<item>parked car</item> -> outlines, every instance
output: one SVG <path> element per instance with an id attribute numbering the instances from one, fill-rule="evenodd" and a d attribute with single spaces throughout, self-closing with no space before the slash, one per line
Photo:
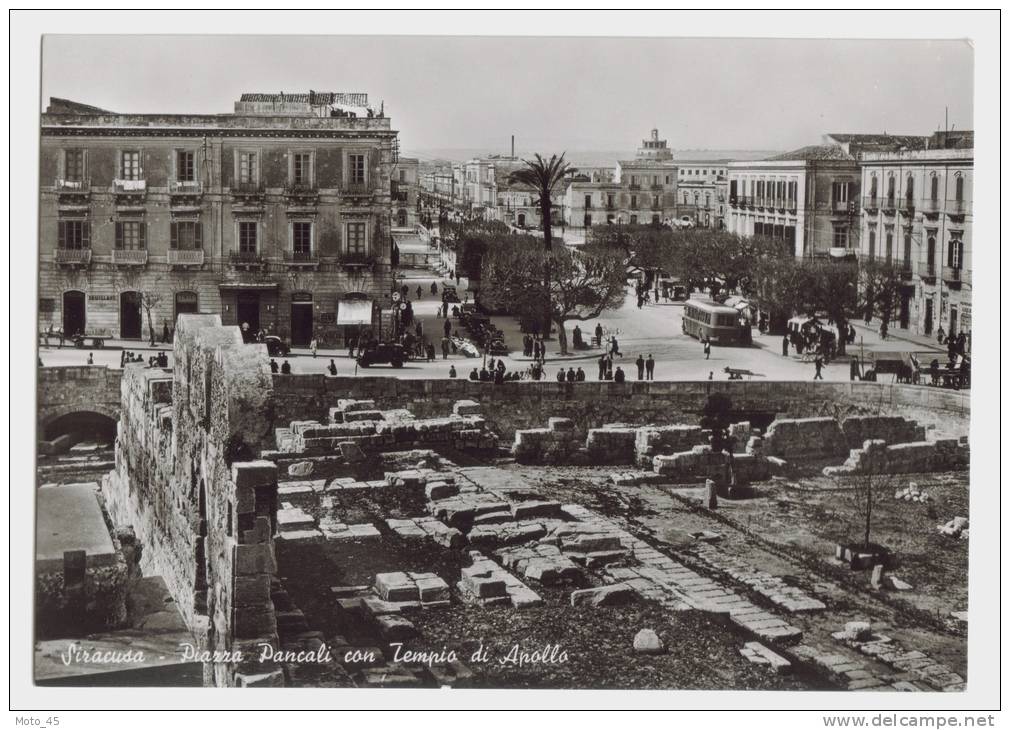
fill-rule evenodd
<path id="1" fill-rule="evenodd" d="M 696 224 L 694 220 L 691 216 L 685 215 L 675 220 L 674 224 L 678 227 L 685 228 L 694 228 Z"/>
<path id="2" fill-rule="evenodd" d="M 394 343 L 377 343 L 368 346 L 357 356 L 357 363 L 362 367 L 368 367 L 375 364 L 389 364 L 395 368 L 400 368 L 408 358 L 406 350 L 402 345 Z"/>
<path id="3" fill-rule="evenodd" d="M 269 335 L 265 337 L 263 342 L 267 347 L 269 357 L 287 357 L 290 353 L 290 346 L 278 336 Z"/>

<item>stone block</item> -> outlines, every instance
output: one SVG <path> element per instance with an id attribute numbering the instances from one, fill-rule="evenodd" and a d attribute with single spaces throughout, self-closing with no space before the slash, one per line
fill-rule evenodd
<path id="1" fill-rule="evenodd" d="M 442 499 L 455 496 L 459 493 L 459 488 L 454 484 L 450 484 L 443 481 L 434 481 L 426 484 L 425 489 L 426 498 L 430 501 Z"/>
<path id="2" fill-rule="evenodd" d="M 555 417 L 550 417 L 548 420 L 548 430 L 555 432 L 571 432 L 575 430 L 575 423 L 571 418 Z"/>
<path id="3" fill-rule="evenodd" d="M 517 520 L 547 517 L 561 517 L 561 506 L 559 502 L 536 500 L 523 501 L 512 505 L 512 511 L 513 517 Z"/>
<path id="4" fill-rule="evenodd" d="M 402 642 L 417 636 L 417 631 L 413 623 L 401 615 L 394 614 L 378 615 L 375 620 L 378 625 L 380 633 L 387 642 Z"/>
<path id="5" fill-rule="evenodd" d="M 760 663 L 767 664 L 778 673 L 787 673 L 791 670 L 792 666 L 790 661 L 758 642 L 749 642 L 744 645 L 744 649 L 748 651 L 747 658 L 756 657 L 762 660 Z"/>
<path id="6" fill-rule="evenodd" d="M 461 400 L 454 403 L 452 411 L 454 415 L 461 416 L 477 416 L 481 414 L 482 408 L 479 403 L 472 400 Z"/>
<path id="7" fill-rule="evenodd" d="M 600 607 L 625 605 L 637 600 L 637 595 L 633 588 L 624 583 L 616 583 L 596 588 L 581 589 L 572 592 L 570 599 L 572 607 L 583 606 L 589 606 Z"/>
<path id="8" fill-rule="evenodd" d="M 289 476 L 298 477 L 307 477 L 311 475 L 314 469 L 314 463 L 311 461 L 300 461 L 298 462 L 294 462 L 288 466 L 287 472 Z"/>
<path id="9" fill-rule="evenodd" d="M 380 573 L 375 576 L 375 591 L 382 599 L 390 602 L 407 601 L 415 601 L 420 599 L 418 587 L 406 572 L 394 572 L 392 573 Z"/>
<path id="10" fill-rule="evenodd" d="M 264 460 L 256 460 L 258 461 L 240 462 L 234 463 L 231 468 L 231 478 L 237 490 L 253 490 L 257 487 L 271 486 L 277 484 L 277 466 L 273 462 Z"/>
<path id="11" fill-rule="evenodd" d="M 656 632 L 650 629 L 641 629 L 635 636 L 633 642 L 633 648 L 635 652 L 643 654 L 652 655 L 665 653 L 666 647 Z"/>
<path id="12" fill-rule="evenodd" d="M 415 583 L 417 587 L 420 599 L 423 604 L 448 601 L 450 597 L 449 588 L 448 584 L 440 577 L 433 573 L 410 573 L 409 576 Z"/>

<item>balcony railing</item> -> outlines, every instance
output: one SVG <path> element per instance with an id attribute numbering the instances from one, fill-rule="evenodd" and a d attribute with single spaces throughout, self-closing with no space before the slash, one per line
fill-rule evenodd
<path id="1" fill-rule="evenodd" d="M 881 200 L 881 208 L 886 211 L 894 211 L 896 208 L 896 200 L 895 196 L 888 196 Z"/>
<path id="2" fill-rule="evenodd" d="M 922 201 L 921 208 L 924 213 L 931 214 L 935 214 L 939 213 L 942 207 L 942 202 L 937 199 L 927 199 Z"/>
<path id="3" fill-rule="evenodd" d="M 653 191 L 662 191 L 664 188 L 663 184 L 662 184 L 656 183 L 658 184 L 652 184 L 649 188 Z"/>
<path id="4" fill-rule="evenodd" d="M 92 252 L 90 248 L 71 249 L 63 248 L 58 248 L 54 253 L 54 263 L 61 264 L 81 265 L 86 266 L 90 264 L 92 256 Z"/>
<path id="5" fill-rule="evenodd" d="M 345 252 L 339 256 L 339 261 L 342 266 L 349 267 L 369 267 L 375 264 L 376 260 L 375 256 L 365 252 Z"/>
<path id="6" fill-rule="evenodd" d="M 113 182 L 113 190 L 118 195 L 144 195 L 146 192 L 146 180 L 142 179 L 135 180 L 133 179 L 115 179 Z"/>
<path id="7" fill-rule="evenodd" d="M 230 190 L 233 195 L 248 196 L 261 196 L 264 192 L 264 188 L 262 183 L 258 181 L 248 181 L 244 182 L 238 181 L 231 183 Z"/>
<path id="8" fill-rule="evenodd" d="M 167 256 L 168 264 L 174 266 L 202 266 L 204 262 L 204 253 L 203 249 L 169 249 Z"/>
<path id="9" fill-rule="evenodd" d="M 932 280 L 936 278 L 936 267 L 935 262 L 930 262 L 927 260 L 922 262 L 919 271 L 920 278 L 927 280 Z"/>
<path id="10" fill-rule="evenodd" d="M 629 184 L 628 189 L 638 191 L 636 190 L 641 190 L 641 185 L 636 183 L 631 183 L 633 184 Z"/>
<path id="11" fill-rule="evenodd" d="M 913 198 L 906 197 L 897 201 L 897 208 L 899 212 L 905 215 L 913 215 L 915 210 L 915 202 Z"/>
<path id="12" fill-rule="evenodd" d="M 169 182 L 169 193 L 172 195 L 200 195 L 202 192 L 202 183 L 199 181 L 184 181 L 177 180 Z"/>
<path id="13" fill-rule="evenodd" d="M 881 200 L 878 196 L 873 195 L 863 196 L 863 208 L 868 211 L 875 211 L 880 208 Z"/>
<path id="14" fill-rule="evenodd" d="M 843 200 L 833 200 L 831 203 L 831 209 L 834 214 L 848 214 L 852 210 L 854 211 L 855 206 L 853 201 Z"/>
<path id="15" fill-rule="evenodd" d="M 258 251 L 230 251 L 230 262 L 234 265 L 260 265 L 264 263 L 262 256 Z"/>
<path id="16" fill-rule="evenodd" d="M 912 260 L 906 259 L 897 263 L 897 267 L 901 281 L 905 282 L 909 282 L 913 280 Z"/>
<path id="17" fill-rule="evenodd" d="M 139 266 L 146 265 L 148 261 L 148 251 L 145 249 L 114 249 L 112 253 L 112 263 L 115 265 L 122 265 Z"/>
<path id="18" fill-rule="evenodd" d="M 367 182 L 351 182 L 346 185 L 344 189 L 345 194 L 352 195 L 368 195 L 370 192 L 369 186 Z"/>
<path id="19" fill-rule="evenodd" d="M 297 251 L 285 251 L 285 259 L 286 263 L 291 266 L 297 266 L 304 265 L 309 266 L 319 264 L 318 256 L 312 251 Z"/>
<path id="20" fill-rule="evenodd" d="M 56 179 L 54 185 L 55 190 L 59 193 L 64 194 L 86 194 L 90 193 L 90 180 L 82 180 L 74 181 L 63 179 Z"/>
<path id="21" fill-rule="evenodd" d="M 946 202 L 946 213 L 949 215 L 965 215 L 970 210 L 970 204 L 968 201 L 955 199 L 948 199 Z"/>
<path id="22" fill-rule="evenodd" d="M 949 284 L 958 285 L 962 283 L 970 283 L 971 279 L 970 270 L 961 269 L 948 266 L 942 268 L 942 279 Z"/>
<path id="23" fill-rule="evenodd" d="M 305 182 L 298 182 L 294 183 L 291 183 L 285 187 L 285 195 L 292 197 L 313 197 L 318 195 L 318 190 L 313 184 Z"/>

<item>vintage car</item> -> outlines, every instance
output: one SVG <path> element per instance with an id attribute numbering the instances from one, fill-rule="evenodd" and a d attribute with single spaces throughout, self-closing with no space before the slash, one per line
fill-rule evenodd
<path id="1" fill-rule="evenodd" d="M 273 335 L 269 335 L 264 338 L 263 342 L 266 346 L 270 357 L 287 357 L 290 353 L 290 346 L 279 337 Z"/>
<path id="2" fill-rule="evenodd" d="M 395 368 L 400 368 L 408 358 L 408 354 L 402 345 L 394 343 L 376 343 L 366 346 L 357 358 L 357 363 L 362 367 L 368 367 L 375 364 L 389 364 Z"/>

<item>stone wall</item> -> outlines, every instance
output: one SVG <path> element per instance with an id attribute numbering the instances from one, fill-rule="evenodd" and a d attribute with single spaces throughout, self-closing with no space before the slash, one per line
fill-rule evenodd
<path id="1" fill-rule="evenodd" d="M 867 439 L 861 448 L 852 450 L 844 465 L 824 468 L 823 473 L 827 476 L 849 476 L 871 474 L 892 474 L 921 473 L 964 469 L 968 467 L 970 457 L 968 444 L 952 438 L 944 438 L 931 441 L 912 442 L 889 445 L 882 439 Z"/>
<path id="2" fill-rule="evenodd" d="M 56 418 L 76 412 L 96 412 L 114 420 L 119 419 L 122 370 L 112 369 L 102 366 L 70 366 L 66 367 L 45 367 L 37 369 L 37 409 L 38 439 L 42 438 L 46 426 Z"/>
<path id="3" fill-rule="evenodd" d="M 103 481 L 103 494 L 115 526 L 132 526 L 143 549 L 141 567 L 146 575 L 161 574 L 199 646 L 210 651 L 239 651 L 251 661 L 207 664 L 204 680 L 217 685 L 281 682 L 279 669 L 253 661 L 258 643 L 277 645 L 277 629 L 270 592 L 274 572 L 273 535 L 276 529 L 277 479 L 275 464 L 253 460 L 255 454 L 269 444 L 272 391 L 268 357 L 263 345 L 243 345 L 238 328 L 221 326 L 217 315 L 183 315 L 178 319 L 174 346 L 175 372 L 128 367 L 122 382 L 122 411 L 116 443 L 116 468 Z"/>
<path id="4" fill-rule="evenodd" d="M 651 381 L 618 383 L 608 382 L 514 382 L 497 384 L 455 380 L 396 379 L 384 377 L 327 377 L 323 375 L 275 375 L 274 380 L 274 427 L 285 427 L 293 420 L 311 419 L 326 422 L 329 408 L 340 398 L 372 399 L 380 409 L 407 408 L 418 418 L 435 417 L 450 411 L 457 400 L 469 399 L 478 402 L 490 428 L 506 440 L 511 440 L 516 430 L 542 427 L 550 417 L 572 418 L 581 437 L 591 429 L 614 423 L 634 425 L 681 423 L 694 425 L 709 393 L 724 392 L 732 398 L 734 420 L 749 420 L 753 414 L 764 414 L 770 421 L 777 417 L 844 416 L 884 413 L 904 416 L 954 435 L 968 434 L 970 394 L 918 386 L 863 382 L 842 383 L 725 381 L 681 382 Z"/>

